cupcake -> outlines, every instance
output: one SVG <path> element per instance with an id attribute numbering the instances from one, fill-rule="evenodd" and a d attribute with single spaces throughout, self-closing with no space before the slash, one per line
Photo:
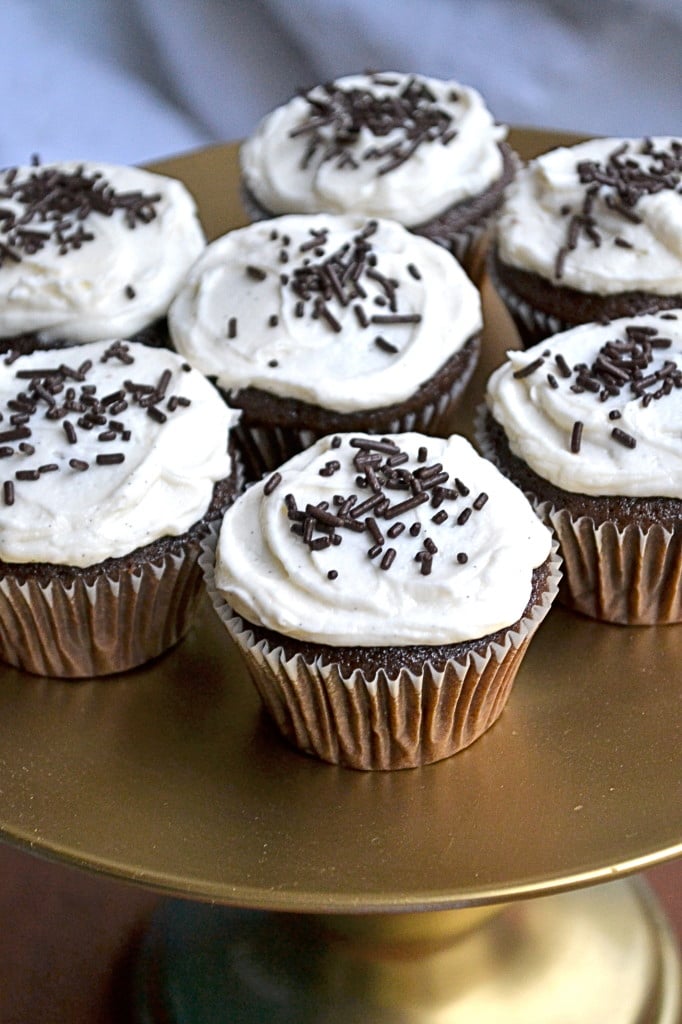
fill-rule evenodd
<path id="1" fill-rule="evenodd" d="M 526 347 L 580 323 L 599 322 L 682 305 L 682 139 L 663 137 L 648 139 L 597 139 L 546 153 L 526 165 L 509 188 L 497 219 L 489 260 L 490 276 L 513 318 Z"/>
<path id="2" fill-rule="evenodd" d="M 556 591 L 558 572 L 550 531 L 537 519 L 525 497 L 462 437 L 434 438 L 407 433 L 383 437 L 347 434 L 323 438 L 243 493 L 225 515 L 215 553 L 208 547 L 201 559 L 213 603 L 239 648 L 265 706 L 284 737 L 298 749 L 329 762 L 361 769 L 407 768 L 438 761 L 468 746 L 485 732 L 501 714 L 527 645 L 549 608 Z"/>
<path id="3" fill-rule="evenodd" d="M 0 367 L 0 659 L 36 674 L 64 677 L 87 677 L 122 671 L 148 661 L 176 642 L 189 628 L 202 584 L 198 560 L 201 542 L 233 497 L 237 483 L 236 465 L 228 443 L 234 416 L 203 376 L 169 350 L 115 340 L 86 343 L 76 349 L 32 352 Z"/>
<path id="4" fill-rule="evenodd" d="M 241 148 L 240 156 L 245 208 L 254 217 L 270 217 L 277 214 L 332 212 L 392 219 L 444 246 L 468 266 L 490 218 L 515 170 L 516 160 L 505 140 L 507 129 L 495 123 L 478 92 L 457 82 L 400 73 L 351 75 L 300 94 L 265 117 Z"/>
<path id="5" fill-rule="evenodd" d="M 239 433 L 251 477 L 260 476 L 325 434 L 358 430 L 380 433 L 417 429 L 432 434 L 443 428 L 471 376 L 478 357 L 482 319 L 480 295 L 460 266 L 440 246 L 408 232 L 396 222 L 335 215 L 293 215 L 250 224 L 211 243 L 190 271 L 169 311 L 169 328 L 174 348 L 205 374 L 213 378 L 229 403 L 242 411 Z"/>
<path id="6" fill-rule="evenodd" d="M 134 338 L 157 344 L 167 344 L 165 316 L 183 275 L 206 244 L 194 201 L 182 182 L 135 168 L 102 164 L 65 162 L 26 167 L 15 167 L 0 174 L 0 351 L 26 351 L 114 338 Z"/>
<path id="7" fill-rule="evenodd" d="M 487 387 L 486 408 L 476 428 L 483 453 L 527 494 L 541 518 L 555 531 L 565 566 L 560 597 L 566 605 L 594 619 L 639 625 L 682 621 L 682 464 L 676 462 L 682 418 L 682 310 L 623 318 L 606 325 L 584 324 L 557 335 L 531 351 L 510 352 L 507 361 L 492 374 Z"/>

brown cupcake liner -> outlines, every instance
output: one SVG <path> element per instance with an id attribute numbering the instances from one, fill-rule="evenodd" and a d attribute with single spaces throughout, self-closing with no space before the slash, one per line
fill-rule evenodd
<path id="1" fill-rule="evenodd" d="M 369 679 L 359 667 L 347 676 L 336 663 L 324 663 L 322 658 L 308 659 L 298 652 L 292 658 L 267 638 L 256 639 L 252 626 L 234 612 L 215 587 L 213 545 L 206 544 L 200 560 L 213 605 L 239 650 L 265 708 L 285 740 L 299 750 L 327 762 L 361 770 L 388 770 L 417 767 L 442 760 L 469 746 L 493 725 L 504 709 L 527 646 L 546 615 L 556 595 L 560 573 L 556 548 L 552 551 L 547 585 L 538 602 L 504 633 L 502 642 L 481 642 L 478 649 L 450 659 L 439 667 L 426 660 L 418 670 L 406 667 L 393 677 L 381 670 Z"/>
<path id="2" fill-rule="evenodd" d="M 575 517 L 567 510 L 530 496 L 536 511 L 557 537 L 564 564 L 564 576 L 558 599 L 566 606 L 591 618 L 617 624 L 638 625 L 670 624 L 682 621 L 682 530 L 670 531 L 656 523 L 645 530 L 634 523 L 622 529 L 611 522 L 597 524 L 587 516 Z"/>
<path id="3" fill-rule="evenodd" d="M 558 598 L 563 605 L 591 618 L 616 624 L 639 625 L 668 624 L 682 621 L 682 525 L 672 530 L 655 523 L 644 529 L 636 521 L 623 527 L 611 521 L 596 523 L 592 517 L 575 514 L 525 487 L 524 491 L 538 515 L 555 534 L 563 562 L 563 573 Z M 505 475 L 513 477 L 488 438 L 485 426 L 487 411 L 484 405 L 478 410 L 475 422 L 475 436 L 482 454 L 496 465 Z"/>
<path id="4" fill-rule="evenodd" d="M 523 347 L 527 349 L 554 335 L 577 325 L 536 308 L 509 288 L 500 278 L 494 268 L 493 259 L 487 259 L 487 272 L 495 290 L 506 308 L 517 330 Z"/>
<path id="5" fill-rule="evenodd" d="M 478 222 L 455 229 L 443 230 L 436 229 L 429 223 L 410 229 L 413 233 L 427 238 L 449 251 L 475 282 L 480 276 L 482 258 L 488 234 L 492 214 Z"/>
<path id="6" fill-rule="evenodd" d="M 252 481 L 277 468 L 290 458 L 303 451 L 325 435 L 355 430 L 373 434 L 386 434 L 413 431 L 435 436 L 442 431 L 448 431 L 453 413 L 474 371 L 478 355 L 470 361 L 467 371 L 451 383 L 450 389 L 419 408 L 411 409 L 399 414 L 396 406 L 387 407 L 385 415 L 381 415 L 381 410 L 368 410 L 368 421 L 361 426 L 356 426 L 357 414 L 353 414 L 353 427 L 344 422 L 344 414 L 340 413 L 335 423 L 333 419 L 325 429 L 318 429 L 251 422 L 244 415 L 233 431 L 244 464 L 247 479 Z"/>
<path id="7" fill-rule="evenodd" d="M 202 573 L 198 563 L 200 542 L 195 537 L 179 552 L 168 552 L 132 568 L 99 570 L 94 577 L 90 569 L 64 576 L 56 575 L 47 583 L 31 576 L 21 580 L 6 574 L 0 581 L 0 659 L 33 674 L 73 679 L 99 676 L 122 672 L 140 665 L 159 655 L 179 641 L 192 625 L 202 588 Z M 214 534 L 218 532 L 218 522 L 209 527 Z"/>

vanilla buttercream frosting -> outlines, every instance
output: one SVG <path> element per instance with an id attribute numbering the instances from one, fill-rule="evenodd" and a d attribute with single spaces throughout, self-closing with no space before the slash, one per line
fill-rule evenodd
<path id="1" fill-rule="evenodd" d="M 505 264 L 535 273 L 559 285 L 604 296 L 639 290 L 663 296 L 682 294 L 682 138 L 656 137 L 649 139 L 596 139 L 573 146 L 557 148 L 535 159 L 519 172 L 509 187 L 498 218 L 496 237 L 499 257 Z"/>
<path id="2" fill-rule="evenodd" d="M 410 227 L 422 224 L 457 203 L 482 193 L 501 176 L 503 164 L 499 144 L 506 136 L 506 127 L 496 124 L 478 92 L 457 82 L 392 72 L 346 76 L 298 95 L 266 116 L 240 150 L 242 175 L 250 192 L 270 213 L 352 212 L 394 219 Z"/>
<path id="3" fill-rule="evenodd" d="M 551 534 L 533 512 L 525 496 L 461 436 L 440 439 L 407 433 L 381 438 L 347 434 L 326 437 L 284 464 L 276 473 L 249 488 L 225 514 L 216 555 L 215 583 L 231 607 L 247 620 L 292 637 L 335 646 L 439 645 L 477 638 L 518 621 L 530 599 L 532 571 L 550 555 Z"/>
<path id="4" fill-rule="evenodd" d="M 585 324 L 557 335 L 530 350 L 509 352 L 507 360 L 489 378 L 486 400 L 490 413 L 505 432 L 511 451 L 540 476 L 566 491 L 591 495 L 682 498 L 682 460 L 679 453 L 682 430 L 682 310 L 619 319 L 605 325 Z"/>
<path id="5" fill-rule="evenodd" d="M 215 483 L 231 475 L 232 463 L 227 437 L 236 417 L 208 381 L 174 352 L 120 340 L 88 343 L 66 350 L 40 351 L 0 365 L 0 558 L 7 562 L 42 562 L 83 567 L 123 555 L 159 538 L 182 534 L 202 518 L 209 508 Z"/>
<path id="6" fill-rule="evenodd" d="M 483 326 L 479 292 L 452 256 L 432 241 L 413 235 L 396 222 L 326 214 L 288 216 L 259 222 L 231 232 L 210 244 L 192 267 L 169 311 L 169 328 L 175 348 L 207 375 L 215 376 L 222 390 L 235 391 L 251 386 L 281 397 L 292 398 L 341 412 L 379 408 L 407 399 Z"/>
<path id="7" fill-rule="evenodd" d="M 46 341 L 64 338 L 73 343 L 133 335 L 164 315 L 186 270 L 202 250 L 206 242 L 193 199 L 181 181 L 133 167 L 71 162 L 12 168 L 0 173 L 0 338 L 37 331 Z"/>

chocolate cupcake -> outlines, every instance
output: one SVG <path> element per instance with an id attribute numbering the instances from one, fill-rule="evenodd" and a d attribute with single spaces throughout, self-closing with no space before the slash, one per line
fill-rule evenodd
<path id="1" fill-rule="evenodd" d="M 390 221 L 328 215 L 294 215 L 248 225 L 211 243 L 192 268 L 169 311 L 169 327 L 174 347 L 213 380 L 231 405 L 243 411 L 238 431 L 251 477 L 257 477 L 328 433 L 358 430 L 382 433 L 416 429 L 429 434 L 447 429 L 450 415 L 472 374 L 478 357 L 482 317 L 479 293 L 460 266 L 442 248 Z"/>
<path id="2" fill-rule="evenodd" d="M 476 428 L 482 451 L 526 494 L 545 523 L 555 531 L 565 566 L 560 595 L 565 605 L 593 618 L 618 623 L 641 625 L 682 621 L 682 468 L 677 459 L 682 411 L 682 310 L 619 319 L 608 325 L 582 325 L 551 338 L 532 351 L 509 353 L 509 360 L 494 372 L 488 383 L 485 409 Z"/>
<path id="3" fill-rule="evenodd" d="M 101 341 L 58 352 L 35 352 L 0 366 L 0 659 L 36 674 L 64 677 L 96 676 L 126 670 L 157 656 L 188 630 L 201 589 L 200 543 L 237 492 L 238 474 L 228 435 L 235 417 L 204 377 L 172 352 L 132 342 Z"/>
<path id="4" fill-rule="evenodd" d="M 350 75 L 301 93 L 266 116 L 240 150 L 245 209 L 255 218 L 291 213 L 348 213 L 392 219 L 444 246 L 469 268 L 490 217 L 500 202 L 504 188 L 514 175 L 517 160 L 505 142 L 506 127 L 496 124 L 477 91 L 455 82 L 402 73 Z"/>
<path id="5" fill-rule="evenodd" d="M 52 348 L 114 338 L 134 338 L 152 344 L 167 344 L 166 312 L 187 269 L 204 248 L 205 240 L 193 198 L 180 181 L 132 167 L 72 161 L 7 169 L 0 176 L 0 351 L 28 352 L 36 348 Z"/>
<path id="6" fill-rule="evenodd" d="M 546 153 L 524 167 L 508 190 L 498 216 L 488 263 L 492 281 L 512 316 L 526 347 L 577 324 L 603 321 L 682 305 L 682 139 L 664 137 L 640 139 L 597 139 Z"/>
<path id="7" fill-rule="evenodd" d="M 201 560 L 214 606 L 239 648 L 265 706 L 284 737 L 297 748 L 327 761 L 361 769 L 411 768 L 450 756 L 478 739 L 500 716 L 528 644 L 556 594 L 558 570 L 550 531 L 543 526 L 520 491 L 458 435 L 440 440 L 409 432 L 379 439 L 368 434 L 326 437 L 247 490 L 225 514 L 216 553 L 209 544 Z"/>

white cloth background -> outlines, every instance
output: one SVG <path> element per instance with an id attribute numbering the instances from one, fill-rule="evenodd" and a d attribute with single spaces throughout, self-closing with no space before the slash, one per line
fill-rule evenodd
<path id="1" fill-rule="evenodd" d="M 37 0 L 2 0 L 0 7 L 0 84 L 5 101 L 0 123 L 0 166 L 26 162 L 36 152 L 43 160 L 70 157 L 133 163 L 159 158 L 211 142 L 241 137 L 249 132 L 260 116 L 301 88 L 348 72 L 368 69 L 413 70 L 478 86 L 497 118 L 511 123 L 561 128 L 612 135 L 682 134 L 682 0 L 361 0 Z"/>

